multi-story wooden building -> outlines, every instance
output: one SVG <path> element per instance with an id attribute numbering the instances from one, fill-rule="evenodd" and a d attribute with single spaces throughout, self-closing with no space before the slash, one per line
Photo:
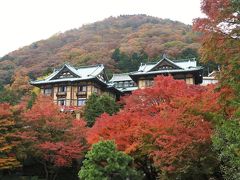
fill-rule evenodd
<path id="1" fill-rule="evenodd" d="M 154 78 L 159 75 L 163 75 L 166 76 L 170 75 L 174 77 L 174 79 L 183 80 L 188 84 L 201 84 L 203 79 L 203 69 L 201 66 L 197 66 L 196 60 L 194 59 L 171 60 L 169 59 L 165 56 L 163 56 L 163 58 L 157 62 L 154 62 L 145 64 L 141 64 L 138 70 L 139 71 L 122 74 L 114 74 L 112 79 L 109 81 L 114 84 L 116 88 L 117 88 L 124 93 L 128 93 L 136 89 L 140 89 L 151 86 L 153 83 Z"/>
<path id="2" fill-rule="evenodd" d="M 119 74 L 114 74 L 110 81 L 108 81 L 103 64 L 99 65 L 85 66 L 77 68 L 77 69 L 71 66 L 66 64 L 60 69 L 53 72 L 53 73 L 43 80 L 32 81 L 31 84 L 40 88 L 41 89 L 41 93 L 52 97 L 54 101 L 60 106 L 62 106 L 65 110 L 68 109 L 70 110 L 84 105 L 89 96 L 93 93 L 99 94 L 106 93 L 113 97 L 117 99 L 122 95 L 131 93 L 133 90 L 140 89 L 151 86 L 153 83 L 153 79 L 158 75 L 162 75 L 166 76 L 170 75 L 174 77 L 174 79 L 184 80 L 187 84 L 201 84 L 203 79 L 202 72 L 203 74 L 203 68 L 199 66 L 198 67 L 195 59 L 171 60 L 164 56 L 160 61 L 153 63 L 141 64 L 138 71 L 134 72 Z"/>
<path id="3" fill-rule="evenodd" d="M 64 108 L 70 110 L 75 108 L 73 107 L 78 107 L 84 105 L 89 96 L 93 93 L 99 94 L 106 93 L 115 98 L 118 99 L 122 92 L 112 86 L 108 84 L 108 79 L 105 73 L 104 67 L 102 64 L 98 65 L 90 66 L 84 66 L 77 69 L 69 65 L 65 64 L 61 69 L 55 71 L 50 75 L 44 79 L 40 80 L 32 81 L 31 84 L 40 88 L 43 95 L 51 96 L 56 103 Z"/>

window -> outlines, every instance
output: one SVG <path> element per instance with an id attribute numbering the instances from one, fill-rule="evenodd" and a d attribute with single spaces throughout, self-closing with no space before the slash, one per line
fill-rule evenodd
<path id="1" fill-rule="evenodd" d="M 60 98 L 62 99 L 58 99 L 58 105 L 63 106 L 67 105 L 66 104 L 66 99 L 64 98 Z"/>
<path id="2" fill-rule="evenodd" d="M 78 87 L 78 91 L 81 92 L 86 92 L 87 90 L 87 86 L 86 85 L 82 85 Z"/>
<path id="3" fill-rule="evenodd" d="M 118 85 L 118 87 L 122 88 L 123 86 L 123 82 L 119 82 Z"/>
<path id="4" fill-rule="evenodd" d="M 194 84 L 194 79 L 192 78 L 186 78 L 185 81 L 187 84 Z"/>
<path id="5" fill-rule="evenodd" d="M 67 90 L 66 86 L 60 86 L 58 89 L 59 92 L 66 92 L 66 88 Z"/>
<path id="6" fill-rule="evenodd" d="M 104 78 L 102 74 L 101 74 L 97 76 L 98 78 L 104 81 Z"/>
<path id="7" fill-rule="evenodd" d="M 115 87 L 119 88 L 120 86 L 119 87 L 119 82 L 117 82 L 116 84 L 115 82 Z"/>
<path id="8" fill-rule="evenodd" d="M 136 82 L 130 81 L 129 84 L 130 87 L 136 86 L 135 83 Z"/>
<path id="9" fill-rule="evenodd" d="M 98 93 L 98 88 L 94 87 L 93 86 L 93 91 L 94 93 Z"/>
<path id="10" fill-rule="evenodd" d="M 52 93 L 52 89 L 51 88 L 48 88 L 44 89 L 44 94 L 46 95 L 50 95 Z"/>
<path id="11" fill-rule="evenodd" d="M 145 80 L 145 87 L 149 87 L 153 85 L 153 80 Z"/>
<path id="12" fill-rule="evenodd" d="M 124 82 L 124 87 L 129 87 L 129 82 L 127 81 Z"/>
<path id="13" fill-rule="evenodd" d="M 78 98 L 77 103 L 78 106 L 82 106 L 85 105 L 86 101 L 86 98 Z"/>
<path id="14" fill-rule="evenodd" d="M 63 72 L 60 76 L 59 78 L 66 78 L 73 77 L 73 75 L 69 72 Z"/>

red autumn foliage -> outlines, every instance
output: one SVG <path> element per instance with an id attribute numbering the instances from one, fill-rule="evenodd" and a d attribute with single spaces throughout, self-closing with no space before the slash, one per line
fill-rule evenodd
<path id="1" fill-rule="evenodd" d="M 213 61 L 222 65 L 224 71 L 224 66 L 228 66 L 233 57 L 238 57 L 240 48 L 239 47 L 240 42 L 239 41 L 239 22 L 240 18 L 239 13 L 239 1 L 223 0 L 202 0 L 202 4 L 201 9 L 206 16 L 205 18 L 199 18 L 194 20 L 194 30 L 202 32 L 201 40 L 202 46 L 201 50 L 202 60 L 209 61 L 209 60 Z"/>
<path id="2" fill-rule="evenodd" d="M 183 169 L 187 167 L 188 162 L 195 161 L 207 151 L 203 148 L 211 143 L 210 137 L 212 132 L 212 127 L 209 114 L 217 112 L 221 110 L 221 108 L 217 101 L 220 93 L 214 93 L 214 86 L 203 87 L 194 85 L 188 85 L 183 81 L 175 80 L 171 77 L 163 77 L 159 76 L 155 80 L 154 86 L 144 89 L 135 91 L 128 97 L 124 98 L 125 106 L 118 114 L 111 116 L 104 114 L 98 119 L 93 127 L 88 133 L 88 143 L 93 144 L 102 139 L 114 139 L 119 149 L 135 157 L 147 156 L 154 161 L 156 167 L 158 167 L 162 170 L 170 171 Z"/>
<path id="3" fill-rule="evenodd" d="M 10 116 L 11 115 L 10 106 L 9 104 L 5 103 L 1 103 L 0 106 L 0 118 L 4 118 Z"/>
<path id="4" fill-rule="evenodd" d="M 85 136 L 86 132 L 85 122 L 81 120 L 75 120 L 73 116 L 70 114 L 60 112 L 59 107 L 53 103 L 53 101 L 49 97 L 39 96 L 36 102 L 31 109 L 24 113 L 22 121 L 23 125 L 22 131 L 18 133 L 18 137 L 20 137 L 23 144 L 30 144 L 30 148 L 33 156 L 37 156 L 56 167 L 69 166 L 71 165 L 73 159 L 78 159 L 82 157 L 84 152 L 86 148 Z"/>
<path id="5" fill-rule="evenodd" d="M 143 51 L 147 53 L 150 58 L 158 57 L 161 54 L 165 53 L 175 58 L 187 49 L 198 50 L 199 45 L 196 41 L 198 36 L 197 33 L 193 33 L 190 26 L 179 22 L 143 15 L 122 15 L 118 17 L 110 17 L 104 20 L 80 27 L 79 29 L 70 30 L 64 33 L 58 33 L 47 39 L 32 43 L 32 44 L 19 49 L 4 56 L 0 62 L 0 80 L 7 84 L 8 83 L 13 82 L 8 78 L 13 75 L 14 84 L 12 89 L 20 89 L 16 85 L 20 83 L 21 87 L 26 88 L 27 83 L 23 86 L 26 79 L 25 77 L 17 80 L 18 69 L 25 69 L 28 75 L 33 75 L 36 77 L 42 76 L 44 71 L 46 72 L 50 68 L 55 68 L 62 65 L 66 60 L 70 63 L 77 66 L 82 65 L 97 64 L 101 63 L 106 65 L 106 67 L 114 72 L 118 72 L 119 70 L 116 66 L 115 62 L 111 59 L 112 53 L 116 48 L 120 48 L 121 52 L 131 55 L 131 54 Z"/>
<path id="6" fill-rule="evenodd" d="M 238 0 L 202 0 L 202 4 L 201 9 L 206 16 L 202 18 L 195 19 L 193 28 L 197 31 L 201 32 L 201 56 L 203 61 L 212 61 L 221 65 L 220 68 L 219 76 L 218 76 L 221 88 L 225 88 L 222 91 L 222 99 L 221 103 L 225 106 L 225 114 L 231 117 L 234 111 L 234 105 L 230 107 L 229 105 L 234 98 L 238 100 L 239 89 L 238 84 L 240 83 L 239 78 L 240 70 L 239 72 L 240 44 L 240 30 L 239 26 L 240 16 L 239 7 L 240 4 Z"/>

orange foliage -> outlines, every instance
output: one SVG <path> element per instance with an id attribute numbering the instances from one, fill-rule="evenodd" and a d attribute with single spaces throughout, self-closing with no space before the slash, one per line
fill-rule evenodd
<path id="1" fill-rule="evenodd" d="M 29 93 L 32 88 L 33 88 L 29 83 L 30 80 L 27 74 L 27 70 L 24 68 L 23 68 L 20 70 L 15 71 L 15 72 L 12 79 L 13 83 L 11 84 L 10 89 L 21 92 L 24 94 L 27 93 Z"/>
<path id="2" fill-rule="evenodd" d="M 9 104 L 0 104 L 0 130 L 1 134 L 0 141 L 0 170 L 7 169 L 12 169 L 20 166 L 20 164 L 17 160 L 14 153 L 13 154 L 13 149 L 16 145 L 16 143 L 14 141 L 10 142 L 9 139 L 11 136 L 13 132 L 13 128 L 15 124 L 14 120 L 12 119 L 12 115 L 11 108 Z"/>
<path id="3" fill-rule="evenodd" d="M 22 144 L 26 146 L 29 144 L 34 153 L 28 155 L 34 156 L 38 155 L 47 162 L 52 164 L 57 167 L 66 166 L 71 165 L 73 159 L 78 159 L 82 157 L 86 147 L 85 139 L 86 129 L 86 123 L 82 120 L 75 120 L 71 114 L 65 113 L 60 112 L 59 107 L 53 103 L 52 99 L 48 97 L 43 96 L 39 96 L 36 102 L 31 109 L 23 114 L 23 122 L 22 122 L 24 126 L 21 130 L 17 135 L 22 140 Z"/>
<path id="4" fill-rule="evenodd" d="M 201 8 L 202 12 L 206 14 L 206 18 L 199 18 L 195 20 L 194 25 L 194 29 L 201 32 L 202 34 L 201 42 L 202 46 L 201 50 L 202 60 L 207 61 L 211 60 L 216 63 L 220 64 L 220 68 L 219 79 L 223 94 L 222 95 L 222 102 L 225 106 L 226 110 L 225 109 L 226 114 L 230 116 L 233 114 L 234 110 L 233 108 L 237 108 L 235 102 L 230 108 L 231 101 L 235 98 L 238 102 L 239 96 L 240 73 L 239 69 L 240 65 L 239 61 L 240 57 L 240 32 L 239 23 L 240 19 L 239 8 L 239 1 L 229 0 L 202 0 L 202 4 Z"/>
<path id="5" fill-rule="evenodd" d="M 199 157 L 204 156 L 208 146 L 211 142 L 212 125 L 211 120 L 208 115 L 214 113 L 221 111 L 221 107 L 217 101 L 219 97 L 220 93 L 215 93 L 213 86 L 204 87 L 193 85 L 188 85 L 183 81 L 175 80 L 171 77 L 163 77 L 159 76 L 155 80 L 154 86 L 146 89 L 134 91 L 129 97 L 124 98 L 125 105 L 123 110 L 116 115 L 112 116 L 104 114 L 98 119 L 93 127 L 88 133 L 88 142 L 91 144 L 95 143 L 102 139 L 114 139 L 119 149 L 131 155 L 136 158 L 142 156 L 146 156 L 154 161 L 155 166 L 163 170 L 170 171 L 183 169 L 187 167 L 188 162 L 197 160 Z"/>
<path id="6" fill-rule="evenodd" d="M 112 53 L 116 48 L 120 48 L 121 52 L 129 54 L 145 51 L 150 58 L 157 57 L 163 53 L 167 53 L 171 56 L 175 57 L 186 48 L 197 42 L 196 41 L 197 34 L 192 32 L 191 27 L 182 23 L 164 19 L 143 15 L 125 15 L 127 16 L 111 17 L 102 21 L 83 26 L 78 29 L 69 30 L 64 33 L 60 33 L 53 36 L 46 40 L 39 41 L 8 54 L 2 60 L 8 60 L 14 64 L 13 70 L 19 67 L 22 68 L 26 68 L 28 73 L 30 72 L 37 76 L 42 75 L 43 71 L 50 67 L 55 68 L 66 61 L 74 65 L 82 65 L 98 63 L 103 63 L 110 69 L 117 72 L 116 66 L 112 66 L 113 62 L 111 58 Z M 181 46 L 173 43 L 172 46 L 166 46 L 165 43 L 177 41 L 181 42 Z M 6 71 L 5 70 L 1 76 L 1 66 L 0 68 L 0 79 L 6 76 L 5 75 Z"/>

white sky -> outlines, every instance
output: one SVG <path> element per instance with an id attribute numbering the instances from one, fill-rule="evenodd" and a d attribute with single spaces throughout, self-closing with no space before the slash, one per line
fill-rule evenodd
<path id="1" fill-rule="evenodd" d="M 180 21 L 188 24 L 192 24 L 192 19 L 202 16 L 200 10 L 200 0 L 0 0 L 0 57 L 12 51 L 36 41 L 47 38 L 56 33 L 80 27 L 83 24 L 92 23 L 96 21 L 102 20 L 111 16 L 116 16 L 126 14 L 146 14 L 152 16 L 163 18 L 167 18 Z"/>

